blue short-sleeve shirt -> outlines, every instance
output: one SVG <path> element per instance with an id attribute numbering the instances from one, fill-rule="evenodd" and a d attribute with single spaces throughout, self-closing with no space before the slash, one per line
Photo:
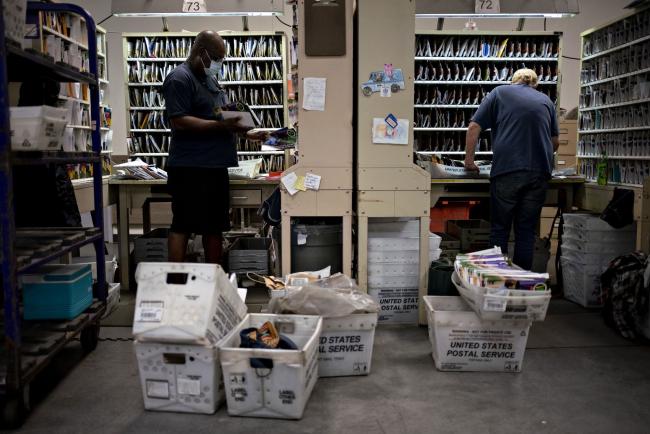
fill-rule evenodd
<path id="1" fill-rule="evenodd" d="M 493 157 L 491 178 L 512 172 L 525 170 L 543 173 L 550 177 L 553 169 L 553 146 L 551 138 L 559 135 L 556 109 L 549 97 L 532 87 L 522 84 L 511 84 L 497 87 L 491 91 L 474 114 L 472 120 L 480 125 L 483 130 L 491 129 Z"/>
<path id="2" fill-rule="evenodd" d="M 191 116 L 207 120 L 218 120 L 214 110 L 229 103 L 224 89 L 214 92 L 207 88 L 204 78 L 199 78 L 192 71 L 188 63 L 184 62 L 167 75 L 162 88 L 168 118 Z M 172 134 L 168 166 L 173 167 L 188 167 L 221 168 L 233 167 L 238 165 L 234 133 L 223 131 L 200 134 L 195 132 L 183 131 L 177 131 L 172 126 Z"/>

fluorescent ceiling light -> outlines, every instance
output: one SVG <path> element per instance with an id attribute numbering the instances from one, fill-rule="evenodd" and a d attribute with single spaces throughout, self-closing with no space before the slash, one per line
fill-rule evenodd
<path id="1" fill-rule="evenodd" d="M 467 13 L 454 13 L 428 14 L 416 14 L 416 17 L 421 18 L 558 18 L 575 16 L 577 14 L 571 13 L 513 13 L 485 14 Z"/>
<path id="2" fill-rule="evenodd" d="M 124 17 L 181 17 L 196 16 L 200 17 L 229 16 L 247 16 L 251 17 L 258 16 L 270 16 L 283 15 L 283 14 L 271 12 L 217 12 L 195 13 L 187 13 L 174 12 L 170 13 L 114 13 L 113 16 Z"/>
<path id="3" fill-rule="evenodd" d="M 453 1 L 437 0 L 416 0 L 416 17 L 431 18 L 545 18 L 558 18 L 574 16 L 579 13 L 578 0 L 500 0 L 500 13 L 489 14 L 483 13 L 476 13 L 476 0 L 457 0 Z"/>
<path id="4" fill-rule="evenodd" d="M 184 3 L 182 0 L 112 0 L 111 11 L 114 16 L 127 17 L 183 17 L 196 16 L 200 17 L 223 16 L 271 16 L 284 14 L 284 4 L 283 0 L 202 0 L 205 7 L 204 11 L 192 13 L 182 11 Z"/>

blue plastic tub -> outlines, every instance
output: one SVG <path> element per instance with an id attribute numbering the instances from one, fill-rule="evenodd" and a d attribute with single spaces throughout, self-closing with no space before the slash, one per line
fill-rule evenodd
<path id="1" fill-rule="evenodd" d="M 59 319 L 72 319 L 76 317 L 89 307 L 93 301 L 92 286 L 93 282 L 91 266 L 86 264 L 58 265 L 46 265 L 33 274 L 22 276 L 24 315 L 24 320 Z"/>

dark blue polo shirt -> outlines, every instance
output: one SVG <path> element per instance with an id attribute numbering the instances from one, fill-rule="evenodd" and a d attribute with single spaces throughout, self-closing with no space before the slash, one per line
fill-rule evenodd
<path id="1" fill-rule="evenodd" d="M 491 177 L 494 177 L 516 171 L 527 171 L 540 172 L 550 177 L 553 169 L 553 146 L 551 138 L 559 135 L 556 108 L 548 96 L 527 85 L 519 84 L 511 84 L 497 87 L 491 91 L 474 114 L 472 120 L 480 125 L 483 130 L 491 129 L 493 157 Z"/>
<path id="2" fill-rule="evenodd" d="M 209 90 L 205 84 L 205 77 L 196 77 L 186 61 L 168 74 L 162 87 L 163 94 L 166 106 L 166 112 L 169 119 L 188 115 L 207 120 L 217 120 L 214 109 L 225 105 L 229 102 L 224 89 L 216 92 Z M 188 131 L 177 131 L 172 126 L 172 135 L 168 166 L 177 167 L 225 168 L 238 166 L 234 133 L 226 132 L 215 132 L 200 134 Z"/>

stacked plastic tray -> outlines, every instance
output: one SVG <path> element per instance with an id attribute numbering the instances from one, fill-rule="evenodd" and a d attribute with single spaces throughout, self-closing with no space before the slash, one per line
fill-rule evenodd
<path id="1" fill-rule="evenodd" d="M 369 222 L 368 253 L 368 293 L 375 298 L 381 307 L 379 322 L 404 323 L 416 323 L 418 313 L 419 263 L 419 241 L 420 225 L 419 220 L 406 220 L 374 219 Z M 433 261 L 440 257 L 440 247 L 441 238 L 434 234 L 429 234 L 429 260 Z"/>
<path id="2" fill-rule="evenodd" d="M 263 238 L 247 237 L 237 239 L 230 251 L 228 256 L 229 264 L 229 271 L 232 273 L 242 273 L 253 272 L 261 274 L 267 274 L 269 270 L 269 250 L 271 246 L 271 238 Z"/>
<path id="3" fill-rule="evenodd" d="M 600 276 L 611 260 L 619 256 L 633 252 L 635 248 L 636 232 L 635 224 L 621 229 L 615 229 L 597 216 L 588 214 L 564 214 L 564 232 L 562 237 L 561 258 L 563 281 L 565 297 L 585 307 L 601 307 Z"/>

